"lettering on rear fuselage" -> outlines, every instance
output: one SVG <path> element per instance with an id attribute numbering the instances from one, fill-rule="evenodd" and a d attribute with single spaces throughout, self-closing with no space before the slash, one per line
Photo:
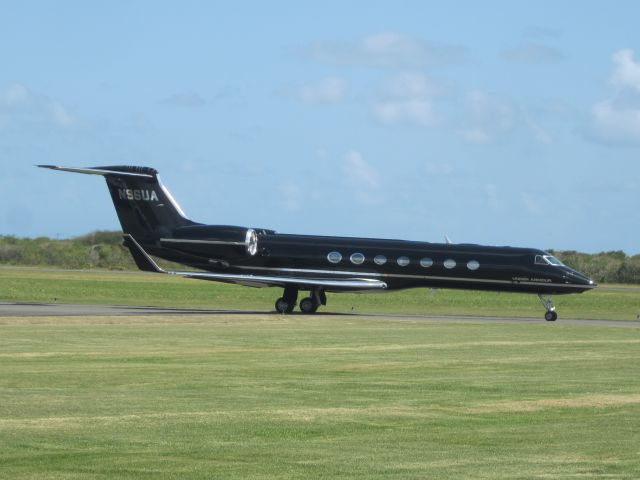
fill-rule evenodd
<path id="1" fill-rule="evenodd" d="M 159 201 L 158 196 L 154 190 L 140 189 L 118 189 L 119 199 L 122 200 L 150 201 Z"/>

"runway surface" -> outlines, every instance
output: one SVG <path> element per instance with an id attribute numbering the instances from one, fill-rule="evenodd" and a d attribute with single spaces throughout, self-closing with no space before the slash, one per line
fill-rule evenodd
<path id="1" fill-rule="evenodd" d="M 135 316 L 158 315 L 237 315 L 266 314 L 281 315 L 274 312 L 234 310 L 216 310 L 127 306 L 99 305 L 55 304 L 27 303 L 9 303 L 1 302 L 0 307 L 0 317 L 74 316 Z M 631 328 L 640 328 L 640 321 L 561 319 L 555 322 L 546 322 L 541 318 L 478 317 L 468 316 L 438 316 L 407 314 L 370 314 L 322 312 L 315 314 L 323 316 L 327 315 L 368 318 L 395 321 L 420 321 L 446 323 L 495 323 L 528 324 L 567 325 L 599 326 Z"/>

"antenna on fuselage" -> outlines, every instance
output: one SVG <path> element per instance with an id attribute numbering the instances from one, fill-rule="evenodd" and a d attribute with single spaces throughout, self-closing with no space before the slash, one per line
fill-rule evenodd
<path id="1" fill-rule="evenodd" d="M 444 235 L 446 243 L 447 244 L 453 244 L 453 243 L 450 239 L 447 234 Z"/>

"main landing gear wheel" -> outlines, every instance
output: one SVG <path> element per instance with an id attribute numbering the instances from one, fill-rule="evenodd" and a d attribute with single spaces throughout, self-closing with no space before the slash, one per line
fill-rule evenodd
<path id="1" fill-rule="evenodd" d="M 316 312 L 319 306 L 311 297 L 307 297 L 300 301 L 300 309 L 302 313 L 307 314 L 311 314 Z"/>
<path id="2" fill-rule="evenodd" d="M 278 313 L 285 314 L 292 313 L 295 305 L 288 302 L 283 298 L 282 297 L 277 299 L 275 304 L 275 308 Z"/>
<path id="3" fill-rule="evenodd" d="M 298 294 L 298 289 L 294 287 L 285 287 L 283 297 L 277 299 L 275 304 L 275 308 L 277 312 L 283 314 L 287 314 L 292 313 L 296 305 Z"/>
<path id="4" fill-rule="evenodd" d="M 553 304 L 551 297 L 540 294 L 538 296 L 542 305 L 546 308 L 546 312 L 544 317 L 546 321 L 555 321 L 558 317 Z"/>

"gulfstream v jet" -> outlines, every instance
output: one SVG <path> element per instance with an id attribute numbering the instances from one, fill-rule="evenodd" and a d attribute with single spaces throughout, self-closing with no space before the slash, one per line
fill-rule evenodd
<path id="1" fill-rule="evenodd" d="M 292 313 L 297 304 L 299 291 L 309 292 L 299 303 L 300 311 L 307 314 L 315 313 L 320 305 L 326 305 L 326 292 L 352 292 L 385 291 L 421 287 L 517 292 L 537 294 L 546 310 L 545 319 L 552 322 L 558 318 L 550 296 L 554 294 L 580 293 L 597 287 L 591 279 L 565 265 L 552 255 L 538 249 L 361 238 L 282 234 L 267 229 L 222 225 L 205 225 L 189 219 L 160 180 L 156 170 L 148 167 L 120 166 L 81 168 L 39 165 L 43 168 L 104 176 L 124 234 L 124 245 L 128 247 L 138 267 L 142 270 L 197 279 L 231 283 L 254 287 L 281 287 L 284 293 L 275 301 L 275 310 L 281 313 Z M 157 264 L 151 255 L 185 265 L 195 271 L 166 271 Z"/>

